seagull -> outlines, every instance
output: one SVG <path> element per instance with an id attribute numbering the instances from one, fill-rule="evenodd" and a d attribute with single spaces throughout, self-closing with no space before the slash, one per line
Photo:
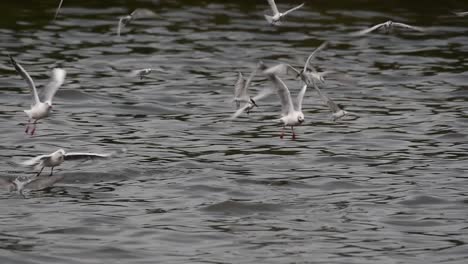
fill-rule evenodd
<path id="1" fill-rule="evenodd" d="M 264 98 L 273 93 L 272 89 L 268 88 L 264 88 L 260 93 L 253 97 L 249 97 L 249 99 L 243 107 L 238 108 L 238 109 L 230 118 L 231 120 L 236 118 L 245 111 L 245 112 L 249 113 L 254 107 L 258 107 L 258 104 L 257 106 L 256 101 L 258 101 Z"/>
<path id="2" fill-rule="evenodd" d="M 274 75 L 282 74 L 293 75 L 297 78 L 300 77 L 302 81 L 310 87 L 313 85 L 313 82 L 317 81 L 323 84 L 325 80 L 324 77 L 333 71 L 318 72 L 310 65 L 312 58 L 314 58 L 318 52 L 322 50 L 326 47 L 328 43 L 324 42 L 310 54 L 305 63 L 303 69 L 298 70 L 289 64 L 279 64 L 268 69 L 263 72 L 269 74 L 276 74 Z"/>
<path id="3" fill-rule="evenodd" d="M 60 0 L 60 2 L 57 8 L 55 14 L 54 19 L 55 21 L 57 17 L 60 9 L 62 5 L 63 1 L 64 0 Z"/>
<path id="4" fill-rule="evenodd" d="M 152 71 L 152 69 L 151 68 L 148 68 L 144 69 L 136 70 L 132 71 L 130 75 L 132 76 L 136 76 L 140 77 L 140 81 L 141 80 L 147 75 L 149 75 Z"/>
<path id="5" fill-rule="evenodd" d="M 273 12 L 273 16 L 270 16 L 265 14 L 264 16 L 268 22 L 272 25 L 281 25 L 281 19 L 285 16 L 291 12 L 296 10 L 300 8 L 304 5 L 304 3 L 300 4 L 300 5 L 288 10 L 283 13 L 281 13 L 279 12 L 274 0 L 268 0 L 270 6 Z"/>
<path id="6" fill-rule="evenodd" d="M 426 30 L 420 27 L 408 25 L 403 23 L 395 22 L 394 22 L 390 20 L 388 21 L 363 30 L 353 33 L 350 35 L 357 36 L 361 36 L 369 33 L 382 28 L 383 29 L 387 31 L 394 27 L 398 27 L 408 29 L 415 30 L 413 31 L 425 32 Z"/>
<path id="7" fill-rule="evenodd" d="M 54 167 L 61 165 L 64 161 L 69 160 L 90 159 L 101 158 L 109 158 L 115 155 L 116 153 L 101 154 L 95 153 L 84 153 L 74 152 L 66 153 L 64 149 L 59 149 L 51 154 L 41 155 L 25 161 L 20 164 L 26 166 L 35 166 L 35 170 L 40 168 L 40 170 L 35 177 L 39 176 L 45 167 L 51 167 L 51 171 L 49 176 L 52 176 Z"/>
<path id="8" fill-rule="evenodd" d="M 66 74 L 65 70 L 58 68 L 53 69 L 51 79 L 44 89 L 43 101 L 40 100 L 34 82 L 30 76 L 19 63 L 18 63 L 9 55 L 11 62 L 15 68 L 15 69 L 27 83 L 30 88 L 32 92 L 33 98 L 33 102 L 30 110 L 23 110 L 27 115 L 29 119 L 26 128 L 25 133 L 28 134 L 30 126 L 31 121 L 34 120 L 33 127 L 31 131 L 31 135 L 33 135 L 35 131 L 37 121 L 44 118 L 48 116 L 52 108 L 52 100 L 56 92 L 59 88 L 64 82 Z"/>
<path id="9" fill-rule="evenodd" d="M 150 10 L 147 9 L 137 8 L 130 14 L 119 18 L 119 21 L 117 31 L 117 35 L 120 36 L 121 30 L 124 26 L 126 26 L 133 20 L 138 17 L 150 17 L 155 16 L 155 13 Z"/>
<path id="10" fill-rule="evenodd" d="M 336 122 L 335 121 L 347 115 L 350 115 L 359 116 L 355 114 L 344 110 L 343 107 L 338 104 L 337 104 L 332 100 L 318 88 L 318 87 L 314 82 L 314 87 L 317 92 L 321 98 L 327 105 L 331 111 L 332 113 L 332 121 Z"/>
<path id="11" fill-rule="evenodd" d="M 259 65 L 256 66 L 256 67 L 249 76 L 247 80 L 244 78 L 242 73 L 240 71 L 238 74 L 238 78 L 235 84 L 234 91 L 234 98 L 233 100 L 236 104 L 236 108 L 239 109 L 241 102 L 246 102 L 248 105 L 249 103 L 253 106 L 257 106 L 258 107 L 253 99 L 248 94 L 248 89 L 252 80 L 256 74 L 259 67 Z"/>
<path id="12" fill-rule="evenodd" d="M 283 129 L 280 138 L 282 139 L 284 135 L 284 129 L 287 125 L 291 127 L 292 135 L 292 140 L 297 139 L 294 131 L 294 126 L 301 125 L 304 121 L 304 115 L 302 112 L 302 104 L 305 93 L 308 85 L 306 84 L 303 85 L 295 101 L 292 100 L 289 89 L 286 85 L 277 75 L 270 73 L 267 68 L 266 73 L 270 81 L 274 84 L 282 106 L 282 116 L 279 120 L 283 125 Z"/>
<path id="13" fill-rule="evenodd" d="M 464 11 L 466 12 L 453 12 L 454 14 L 460 17 L 463 17 L 468 15 L 468 11 Z"/>

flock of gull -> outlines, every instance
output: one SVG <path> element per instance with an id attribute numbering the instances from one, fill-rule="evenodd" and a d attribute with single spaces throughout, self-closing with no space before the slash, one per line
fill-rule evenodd
<path id="1" fill-rule="evenodd" d="M 331 120 L 336 121 L 346 116 L 358 116 L 357 114 L 344 110 L 342 106 L 336 103 L 318 87 L 324 84 L 329 71 L 317 72 L 312 63 L 317 54 L 328 46 L 326 40 L 309 55 L 303 67 L 297 69 L 289 64 L 283 63 L 268 67 L 262 61 L 258 62 L 255 68 L 246 80 L 240 71 L 234 87 L 234 101 L 237 109 L 230 119 L 235 119 L 243 113 L 249 113 L 254 107 L 258 107 L 258 102 L 270 95 L 276 93 L 281 104 L 281 117 L 278 121 L 284 126 L 280 136 L 284 137 L 284 128 L 290 127 L 292 132 L 292 139 L 297 138 L 293 128 L 302 124 L 305 119 L 302 109 L 303 100 L 308 88 L 313 88 L 317 93 L 322 101 L 327 105 L 331 112 Z M 34 82 L 28 73 L 13 57 L 9 55 L 10 61 L 17 73 L 25 80 L 31 91 L 33 100 L 30 109 L 24 111 L 29 119 L 24 132 L 32 137 L 36 132 L 37 121 L 48 117 L 53 107 L 52 101 L 55 94 L 65 81 L 66 71 L 60 68 L 53 69 L 49 83 L 43 88 L 40 95 L 37 90 Z M 53 169 L 68 160 L 109 158 L 114 156 L 120 152 L 102 154 L 98 153 L 90 153 L 66 152 L 62 148 L 52 153 L 38 156 L 22 162 L 23 166 L 33 166 L 38 172 L 32 177 L 19 177 L 12 181 L 8 182 L 10 190 L 15 190 L 22 194 L 24 186 L 37 179 L 45 167 L 51 168 L 49 176 L 53 176 Z M 393 28 L 397 28 L 422 32 L 427 31 L 423 28 L 392 21 L 388 21 L 350 34 L 354 36 L 363 36 L 378 30 L 389 31 Z M 274 0 L 267 0 L 274 14 L 264 16 L 268 23 L 273 26 L 281 25 L 287 15 L 303 7 L 304 3 L 282 13 L 278 9 Z M 120 36 L 122 29 L 137 17 L 144 17 L 155 15 L 152 11 L 145 9 L 137 9 L 130 14 L 119 18 L 116 35 Z M 259 72 L 266 76 L 266 79 L 274 85 L 264 89 L 254 96 L 250 96 L 248 90 L 252 80 Z M 299 80 L 301 84 L 301 88 L 296 98 L 292 98 L 290 91 L 282 79 L 284 75 Z M 132 75 L 141 78 L 151 73 L 151 68 L 133 71 Z M 63 0 L 61 0 L 55 13 L 54 20 L 58 17 Z M 456 16 L 467 16 L 468 12 L 458 12 Z"/>

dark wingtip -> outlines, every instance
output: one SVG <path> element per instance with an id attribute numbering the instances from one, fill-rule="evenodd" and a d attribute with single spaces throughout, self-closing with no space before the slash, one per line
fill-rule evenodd
<path id="1" fill-rule="evenodd" d="M 250 99 L 251 103 L 256 107 L 258 108 L 258 106 L 255 101 L 251 98 Z"/>

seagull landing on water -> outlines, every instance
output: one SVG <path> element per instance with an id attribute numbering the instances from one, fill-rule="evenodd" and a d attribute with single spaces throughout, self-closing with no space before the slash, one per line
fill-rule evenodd
<path id="1" fill-rule="evenodd" d="M 50 154 L 42 155 L 38 156 L 26 161 L 20 163 L 25 166 L 35 166 L 35 169 L 40 169 L 36 176 L 39 176 L 45 167 L 51 167 L 51 171 L 49 176 L 52 176 L 54 167 L 61 165 L 64 161 L 68 160 L 93 159 L 100 159 L 109 158 L 116 155 L 116 152 L 112 153 L 103 154 L 93 153 L 84 153 L 74 152 L 66 153 L 64 149 L 60 149 Z"/>
<path id="2" fill-rule="evenodd" d="M 303 3 L 300 5 L 288 10 L 283 13 L 280 13 L 276 5 L 275 0 L 268 0 L 268 2 L 273 12 L 273 16 L 267 15 L 265 14 L 264 16 L 267 21 L 272 25 L 281 25 L 281 19 L 285 16 L 291 12 L 296 10 L 300 8 L 305 4 Z"/>
<path id="3" fill-rule="evenodd" d="M 153 17 L 157 15 L 156 14 L 150 10 L 142 8 L 136 8 L 131 14 L 124 16 L 120 17 L 119 20 L 117 31 L 117 35 L 120 36 L 121 30 L 122 28 L 126 26 L 133 20 L 137 18 Z"/>
<path id="4" fill-rule="evenodd" d="M 393 28 L 396 27 L 414 30 L 414 31 L 425 32 L 426 30 L 420 27 L 408 25 L 403 23 L 395 22 L 394 22 L 390 20 L 389 21 L 379 24 L 376 25 L 372 27 L 360 31 L 350 34 L 353 36 L 360 36 L 365 35 L 372 32 L 376 30 L 382 29 L 388 32 L 389 31 Z"/>
<path id="5" fill-rule="evenodd" d="M 26 128 L 25 133 L 28 134 L 29 132 L 30 126 L 31 121 L 34 120 L 33 127 L 30 132 L 33 136 L 36 129 L 36 125 L 37 121 L 44 118 L 48 116 L 52 108 L 52 100 L 56 92 L 59 88 L 64 82 L 66 74 L 65 70 L 58 68 L 53 69 L 51 79 L 44 89 L 43 95 L 43 101 L 40 100 L 35 84 L 30 76 L 19 63 L 18 63 L 9 55 L 11 62 L 15 68 L 15 69 L 26 82 L 31 90 L 33 97 L 33 102 L 30 110 L 23 110 L 27 115 L 29 119 Z"/>
<path id="6" fill-rule="evenodd" d="M 276 75 L 283 74 L 289 75 L 296 78 L 300 77 L 302 81 L 310 87 L 312 87 L 313 83 L 316 82 L 324 83 L 325 79 L 323 78 L 328 74 L 332 73 L 332 71 L 318 72 L 311 66 L 311 60 L 315 57 L 317 53 L 325 48 L 328 42 L 324 42 L 310 54 L 305 63 L 304 67 L 300 71 L 295 68 L 289 64 L 279 64 L 268 69 L 263 72 L 266 74 L 272 74 Z"/>
<path id="7" fill-rule="evenodd" d="M 263 72 L 267 74 L 269 80 L 273 83 L 275 87 L 281 103 L 282 109 L 282 117 L 278 120 L 283 124 L 283 128 L 281 133 L 280 138 L 283 138 L 284 134 L 284 129 L 287 125 L 291 127 L 292 135 L 292 140 L 296 139 L 296 135 L 294 131 L 294 126 L 301 125 L 304 121 L 304 115 L 302 112 L 302 106 L 303 98 L 305 94 L 307 88 L 307 84 L 303 85 L 295 101 L 292 100 L 290 92 L 288 88 L 284 82 L 276 75 L 272 73 L 267 69 Z"/>

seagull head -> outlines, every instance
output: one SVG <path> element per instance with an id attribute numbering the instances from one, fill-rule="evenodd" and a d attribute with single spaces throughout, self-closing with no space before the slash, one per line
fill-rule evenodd
<path id="1" fill-rule="evenodd" d="M 304 121 L 304 116 L 302 113 L 298 115 L 297 119 L 300 124 L 302 124 Z"/>

